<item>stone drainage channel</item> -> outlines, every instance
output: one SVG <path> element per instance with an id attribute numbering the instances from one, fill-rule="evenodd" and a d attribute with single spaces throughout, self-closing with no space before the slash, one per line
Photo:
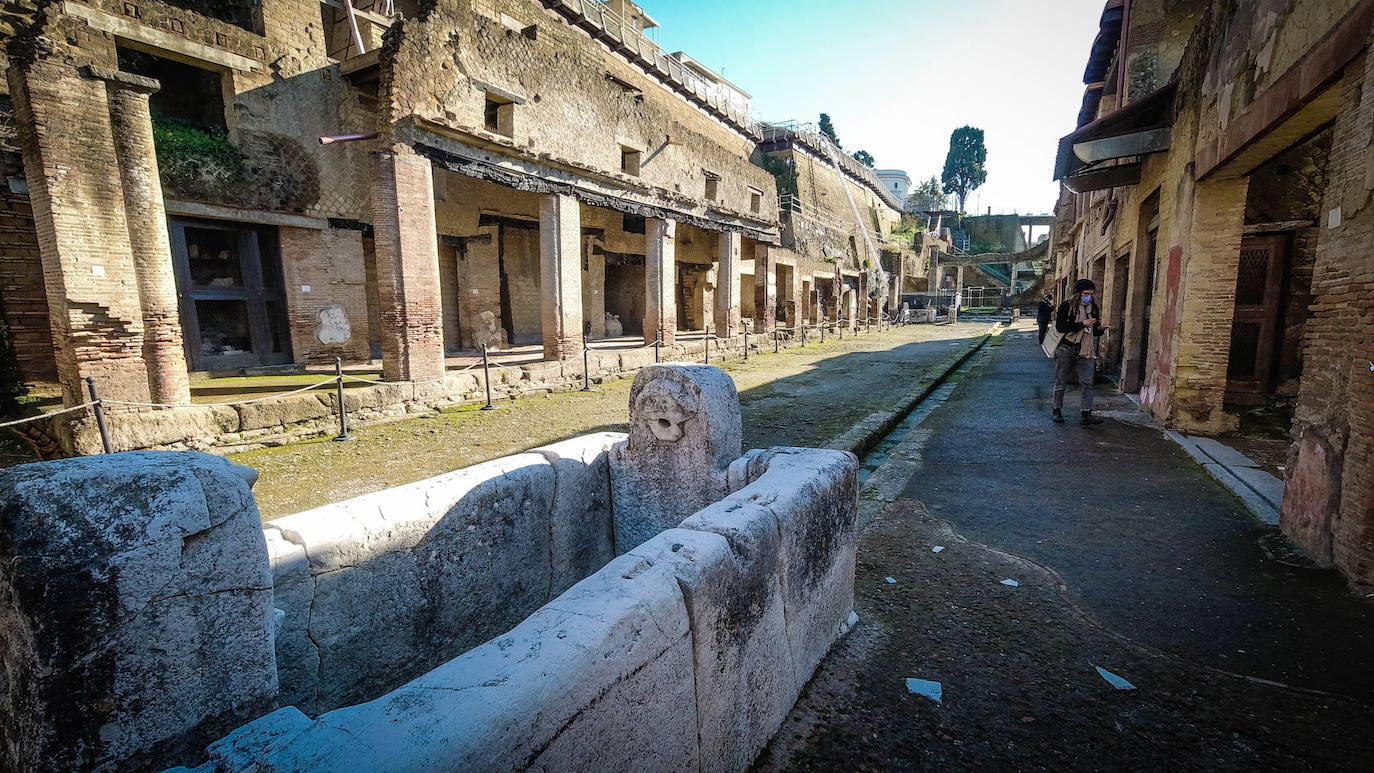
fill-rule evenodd
<path id="1" fill-rule="evenodd" d="M 860 490 L 860 526 L 868 525 L 888 504 L 894 501 L 921 464 L 921 452 L 930 433 L 921 429 L 922 423 L 951 396 L 961 383 L 983 365 L 991 352 L 990 345 L 998 339 L 995 335 L 960 364 L 944 375 L 926 395 L 914 403 L 909 413 L 860 456 L 859 476 Z"/>

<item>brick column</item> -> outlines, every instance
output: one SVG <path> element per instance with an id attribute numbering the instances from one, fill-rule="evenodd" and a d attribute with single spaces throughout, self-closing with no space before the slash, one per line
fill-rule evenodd
<path id="1" fill-rule="evenodd" d="M 1238 418 L 1223 411 L 1235 298 L 1249 180 L 1248 176 L 1201 181 L 1194 186 L 1191 227 L 1180 238 L 1187 244 L 1179 257 L 1171 252 L 1161 260 L 1166 281 L 1165 296 L 1174 295 L 1177 314 L 1160 332 L 1166 342 L 1160 349 L 1161 366 L 1174 376 L 1166 418 L 1176 428 L 1215 433 L 1235 429 Z"/>
<path id="2" fill-rule="evenodd" d="M 84 401 L 84 377 L 94 376 L 105 398 L 149 401 L 148 371 L 143 358 L 143 316 L 123 197 L 123 187 L 114 144 L 105 82 L 79 76 L 76 70 L 63 63 L 41 60 L 9 69 L 8 78 L 21 133 L 25 171 L 40 249 L 57 370 L 66 405 Z"/>
<path id="3" fill-rule="evenodd" d="M 728 231 L 719 234 L 718 253 L 719 260 L 715 296 L 715 335 L 720 338 L 729 338 L 739 333 L 741 283 L 740 268 L 742 238 L 739 233 Z"/>
<path id="4" fill-rule="evenodd" d="M 768 244 L 755 242 L 753 246 L 755 269 L 754 279 L 755 309 L 755 330 L 762 333 L 773 330 L 776 325 L 777 313 L 776 270 L 775 259 Z"/>
<path id="5" fill-rule="evenodd" d="M 676 222 L 667 219 L 649 218 L 646 223 L 645 308 L 643 335 L 646 343 L 652 343 L 656 336 L 665 344 L 674 344 L 677 327 L 675 241 Z"/>
<path id="6" fill-rule="evenodd" d="M 179 313 L 178 296 L 149 112 L 149 95 L 159 88 L 157 81 L 117 71 L 87 67 L 89 73 L 106 81 L 113 136 L 123 187 L 123 198 L 131 250 L 136 271 L 144 331 L 142 352 L 147 367 L 150 395 L 155 402 L 184 403 L 190 400 L 189 380 Z"/>
<path id="7" fill-rule="evenodd" d="M 422 381 L 444 376 L 444 355 L 438 253 L 430 162 L 404 147 L 378 154 L 371 197 L 383 360 L 383 379 L 391 381 Z"/>
<path id="8" fill-rule="evenodd" d="M 540 209 L 540 245 L 542 312 L 542 323 L 545 360 L 570 360 L 579 356 L 582 349 L 581 245 L 580 204 L 574 196 L 551 193 L 542 199 Z"/>

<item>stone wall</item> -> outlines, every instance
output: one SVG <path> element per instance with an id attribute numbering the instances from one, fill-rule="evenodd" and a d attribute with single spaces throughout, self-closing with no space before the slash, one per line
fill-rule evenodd
<path id="1" fill-rule="evenodd" d="M 285 613 L 278 626 L 276 644 L 281 704 L 296 706 L 311 715 L 375 698 L 500 633 L 579 580 L 600 568 L 613 556 L 607 451 L 625 436 L 608 433 L 582 437 L 271 521 L 265 529 L 273 569 L 276 607 Z"/>
<path id="2" fill-rule="evenodd" d="M 733 219 L 766 229 L 777 221 L 772 177 L 749 162 L 753 139 L 706 116 L 661 83 L 531 0 L 499 0 L 477 3 L 466 0 L 438 0 L 423 17 L 403 21 L 383 52 L 382 99 L 385 122 L 412 120 L 489 152 L 493 159 L 517 159 L 550 168 L 563 167 L 591 180 L 612 182 L 621 195 L 705 217 Z M 512 107 L 511 126 L 487 129 L 485 113 L 488 95 Z M 642 153 L 638 174 L 621 171 L 624 148 Z M 707 171 L 719 177 L 714 201 L 706 196 Z M 765 192 L 759 212 L 752 212 L 750 188 Z"/>
<path id="3" fill-rule="evenodd" d="M 781 448 L 747 457 L 744 487 L 627 552 L 558 596 L 511 630 L 371 702 L 327 712 L 313 721 L 297 707 L 286 707 L 245 726 L 209 747 L 210 761 L 195 770 L 205 773 L 260 768 L 283 772 L 362 767 L 382 773 L 408 771 L 518 769 L 671 769 L 744 770 L 773 736 L 828 648 L 856 621 L 852 611 L 857 496 L 856 459 L 845 452 Z M 607 742 L 615 744 L 615 755 L 606 756 Z"/>

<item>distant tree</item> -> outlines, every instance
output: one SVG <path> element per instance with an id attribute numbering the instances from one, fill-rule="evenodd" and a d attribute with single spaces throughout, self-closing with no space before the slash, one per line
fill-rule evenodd
<path id="1" fill-rule="evenodd" d="M 819 119 L 819 129 L 822 134 L 828 138 L 838 147 L 842 147 L 842 145 L 829 115 L 825 113 L 821 113 Z"/>
<path id="2" fill-rule="evenodd" d="M 918 184 L 908 198 L 907 205 L 908 210 L 913 212 L 945 210 L 948 206 L 948 198 L 944 191 L 938 178 L 933 175 L 929 179 Z"/>
<path id="3" fill-rule="evenodd" d="M 857 150 L 852 154 L 853 158 L 868 167 L 873 168 L 875 164 L 875 160 L 873 156 L 865 150 Z"/>
<path id="4" fill-rule="evenodd" d="M 950 146 L 941 178 L 944 193 L 953 195 L 957 198 L 959 211 L 964 213 L 967 195 L 982 185 L 986 180 L 986 148 L 984 142 L 984 131 L 971 126 L 963 126 L 953 131 L 950 140 Z"/>

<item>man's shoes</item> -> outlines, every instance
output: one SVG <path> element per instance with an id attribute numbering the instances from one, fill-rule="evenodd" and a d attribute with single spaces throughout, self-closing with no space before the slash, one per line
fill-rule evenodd
<path id="1" fill-rule="evenodd" d="M 1081 411 L 1081 424 L 1085 426 L 1090 425 L 1094 425 L 1103 423 L 1103 420 L 1093 415 L 1091 411 Z"/>
<path id="2" fill-rule="evenodd" d="M 1064 423 L 1064 418 L 1061 409 L 1053 409 L 1052 420 L 1055 423 Z"/>

